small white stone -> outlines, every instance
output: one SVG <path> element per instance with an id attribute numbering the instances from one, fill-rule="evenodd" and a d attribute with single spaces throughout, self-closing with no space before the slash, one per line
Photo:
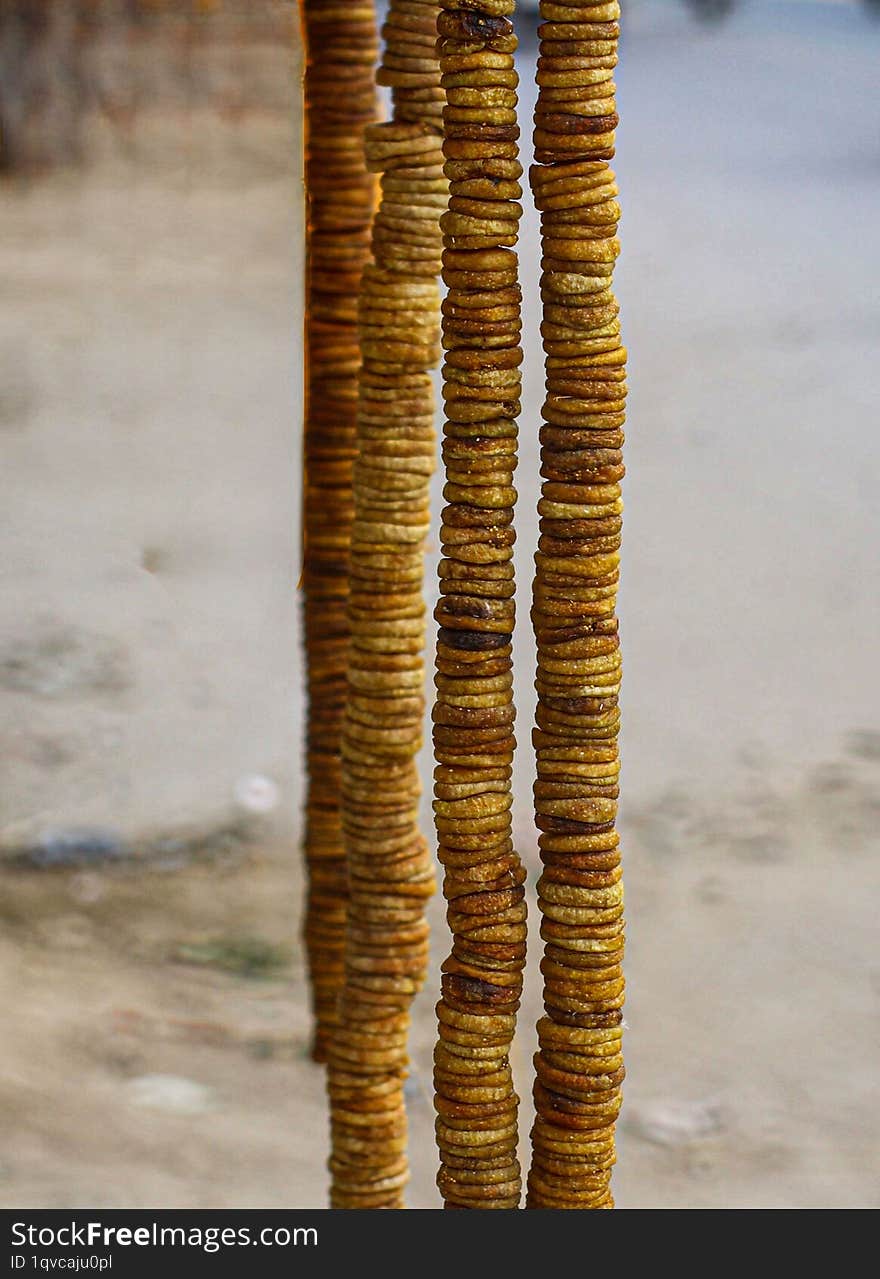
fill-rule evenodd
<path id="1" fill-rule="evenodd" d="M 129 1082 L 128 1093 L 131 1101 L 135 1106 L 172 1113 L 190 1115 L 204 1113 L 211 1107 L 211 1090 L 196 1082 L 179 1076 L 159 1074 L 139 1076 Z"/>
<path id="2" fill-rule="evenodd" d="M 256 774 L 245 776 L 239 779 L 235 786 L 235 798 L 238 804 L 247 811 L 260 814 L 265 814 L 275 810 L 279 801 L 279 789 L 275 782 L 263 775 Z"/>

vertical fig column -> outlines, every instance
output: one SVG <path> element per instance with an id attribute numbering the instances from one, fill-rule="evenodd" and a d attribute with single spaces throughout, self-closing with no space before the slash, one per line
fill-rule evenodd
<path id="1" fill-rule="evenodd" d="M 348 607 L 350 538 L 353 517 L 352 470 L 356 447 L 357 378 L 360 360 L 356 309 L 362 270 L 369 253 L 369 236 L 375 201 L 375 181 L 364 160 L 364 127 L 377 119 L 375 71 L 378 39 L 371 5 L 344 16 L 333 0 L 304 0 L 301 7 L 306 58 L 304 110 L 306 217 L 306 348 L 302 581 L 307 679 L 307 795 L 305 849 L 308 883 L 305 930 L 315 1021 L 313 1056 L 324 1061 L 342 979 L 345 925 L 346 869 L 340 814 L 340 741 L 349 641 Z"/>
<path id="2" fill-rule="evenodd" d="M 429 525 L 429 480 L 435 464 L 434 398 L 429 371 L 439 360 L 440 217 L 448 202 L 440 140 L 442 99 L 435 49 L 436 4 L 393 0 L 383 32 L 386 44 L 378 80 L 392 89 L 393 119 L 367 129 L 366 155 L 370 169 L 381 174 L 381 201 L 373 228 L 372 259 L 363 273 L 360 304 L 361 349 L 349 604 L 351 640 L 342 744 L 343 818 L 349 877 L 345 978 L 339 1004 L 339 1022 L 330 1044 L 328 1081 L 331 1110 L 331 1205 L 342 1208 L 400 1208 L 408 1175 L 404 1095 L 411 1000 L 425 979 L 428 945 L 424 905 L 434 886 L 431 860 L 417 821 L 420 787 L 415 761 L 424 733 L 424 547 Z"/>
<path id="3" fill-rule="evenodd" d="M 615 1122 L 621 1102 L 624 921 L 617 815 L 620 660 L 616 606 L 621 528 L 621 493 L 626 354 L 622 344 L 611 275 L 619 250 L 617 188 L 608 162 L 614 153 L 615 108 L 613 70 L 617 62 L 619 4 L 567 0 L 563 7 L 542 0 L 532 187 L 541 218 L 543 325 L 546 383 L 541 440 L 540 531 L 531 611 L 538 652 L 535 805 L 543 870 L 539 884 L 545 1016 L 538 1022 L 534 1123 L 527 1201 L 528 1208 L 610 1208 Z"/>
<path id="4" fill-rule="evenodd" d="M 442 966 L 442 996 L 438 1005 L 439 1039 L 435 1052 L 436 1128 L 441 1165 L 438 1183 L 447 1208 L 517 1208 L 521 1192 L 517 1121 L 518 1101 L 508 1056 L 521 994 L 526 947 L 525 873 L 512 843 L 511 786 L 513 752 L 512 635 L 514 626 L 513 519 L 518 414 L 520 409 L 521 301 L 515 250 L 521 199 L 512 0 L 443 0 L 438 25 L 438 50 L 445 94 L 443 151 L 450 192 L 449 211 L 443 216 L 443 276 L 448 292 L 443 305 L 444 495 L 436 667 L 434 810 L 453 950 Z"/>

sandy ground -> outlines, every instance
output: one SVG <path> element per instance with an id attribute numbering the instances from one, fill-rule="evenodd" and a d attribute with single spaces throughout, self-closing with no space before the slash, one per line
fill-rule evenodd
<path id="1" fill-rule="evenodd" d="M 97 134 L 88 170 L 0 191 L 0 438 L 4 452 L 0 634 L 0 879 L 0 1204 L 22 1206 L 322 1206 L 326 1141 L 321 1071 L 306 1060 L 306 998 L 297 943 L 300 677 L 297 628 L 298 144 L 295 120 L 202 124 L 182 139 L 155 121 L 130 138 Z M 720 30 L 701 30 L 673 5 L 633 6 L 619 79 L 623 124 L 618 161 L 626 213 L 620 287 L 632 359 L 623 622 L 626 646 L 624 802 L 629 926 L 628 1078 L 616 1186 L 620 1206 L 878 1206 L 880 969 L 875 929 L 880 788 L 876 438 L 880 168 L 874 87 L 880 32 L 849 5 L 751 6 Z M 520 476 L 520 583 L 529 582 L 541 365 L 535 330 L 536 219 L 527 209 L 521 249 L 529 325 Z M 436 1207 L 430 1090 L 434 982 L 417 1001 L 409 1101 L 415 1155 L 410 1205 Z M 520 850 L 534 869 L 528 733 L 522 728 L 516 816 Z M 515 1055 L 524 1098 L 539 998 L 533 971 Z M 523 607 L 517 670 L 521 725 L 530 721 L 531 647 Z M 254 775 L 273 782 L 280 802 L 264 819 L 241 807 Z M 435 957 L 447 950 L 441 907 L 433 904 Z"/>

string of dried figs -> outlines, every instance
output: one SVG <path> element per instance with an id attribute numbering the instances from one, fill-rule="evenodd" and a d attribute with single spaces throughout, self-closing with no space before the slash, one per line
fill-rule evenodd
<path id="1" fill-rule="evenodd" d="M 434 1079 L 440 1170 L 437 1181 L 447 1208 L 517 1208 L 521 1197 L 521 1174 L 517 1154 L 517 1099 L 508 1055 L 521 994 L 526 942 L 524 871 L 511 839 L 511 777 L 514 750 L 511 645 L 514 624 L 513 521 L 517 420 L 520 405 L 521 299 L 514 248 L 521 214 L 514 59 L 513 0 L 442 0 L 437 43 L 445 95 L 443 149 L 451 199 L 443 219 L 443 276 L 448 292 L 442 308 L 445 479 L 436 666 L 434 811 L 453 951 L 443 965 Z"/>
<path id="2" fill-rule="evenodd" d="M 529 176 L 541 219 L 543 325 L 546 391 L 541 430 L 542 487 L 532 615 L 538 650 L 535 805 L 543 870 L 539 883 L 545 1016 L 538 1022 L 534 1122 L 527 1199 L 528 1208 L 610 1208 L 615 1122 L 621 1102 L 624 921 L 619 842 L 616 832 L 620 666 L 616 597 L 619 569 L 625 358 L 611 276 L 619 249 L 617 189 L 608 161 L 614 154 L 615 109 L 613 71 L 617 61 L 619 4 L 572 0 L 560 5 L 542 0 L 534 140 L 536 162 Z"/>
<path id="3" fill-rule="evenodd" d="M 304 848 L 308 879 L 305 934 L 315 1019 L 313 1056 L 324 1061 L 343 973 L 346 879 L 345 854 L 340 817 L 340 737 L 345 694 L 349 629 L 347 614 L 358 364 L 357 299 L 362 270 L 369 251 L 369 232 L 375 198 L 375 179 L 364 166 L 363 127 L 376 119 L 377 105 L 374 71 L 378 41 L 372 4 L 346 8 L 329 0 L 303 0 L 302 15 L 306 62 L 304 86 L 306 223 L 305 382 L 303 553 L 302 579 L 308 713 L 306 749 L 308 786 Z"/>
<path id="4" fill-rule="evenodd" d="M 368 168 L 381 174 L 381 200 L 372 231 L 372 259 L 363 272 L 359 310 L 362 363 L 359 382 L 349 613 L 351 636 L 347 695 L 342 734 L 342 805 L 349 880 L 345 976 L 339 1004 L 339 1022 L 330 1044 L 328 1082 L 331 1111 L 331 1205 L 340 1208 L 399 1208 L 408 1176 L 404 1095 L 410 1003 L 425 979 L 429 938 L 423 907 L 434 886 L 432 862 L 418 824 L 419 781 L 414 760 L 423 738 L 425 605 L 423 599 L 424 544 L 429 525 L 429 480 L 435 462 L 434 403 L 429 371 L 439 361 L 440 216 L 448 201 L 440 136 L 443 97 L 435 51 L 436 3 L 421 0 L 393 0 L 383 32 L 386 42 L 378 82 L 392 89 L 393 119 L 365 130 Z"/>

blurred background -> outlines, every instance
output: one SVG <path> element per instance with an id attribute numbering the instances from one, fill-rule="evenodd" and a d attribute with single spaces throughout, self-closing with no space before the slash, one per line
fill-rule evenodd
<path id="1" fill-rule="evenodd" d="M 0 8 L 0 439 L 2 451 L 0 677 L 0 1204 L 21 1207 L 323 1206 L 327 1141 L 321 1069 L 307 1060 L 307 997 L 299 942 L 302 677 L 297 594 L 301 393 L 302 211 L 298 19 L 293 4 L 259 0 L 4 0 Z M 868 0 L 628 0 L 618 75 L 623 255 L 617 277 L 631 361 L 622 624 L 626 656 L 623 802 L 629 926 L 627 1071 L 616 1193 L 620 1207 L 877 1206 L 880 1181 L 880 970 L 875 927 L 880 821 L 880 733 L 877 402 L 880 325 L 880 22 Z M 536 879 L 529 739 L 533 653 L 526 605 L 536 533 L 537 429 L 542 394 L 536 217 L 527 193 L 521 243 L 526 355 L 520 462 L 517 829 L 520 850 Z M 409 1100 L 414 1167 L 410 1206 L 436 1207 L 430 1071 L 439 962 L 448 949 L 442 906 L 433 904 L 435 971 L 416 1008 Z M 533 1028 L 540 1006 L 536 941 L 515 1053 L 527 1135 Z M 523 159 L 530 151 L 536 4 L 521 6 Z"/>

